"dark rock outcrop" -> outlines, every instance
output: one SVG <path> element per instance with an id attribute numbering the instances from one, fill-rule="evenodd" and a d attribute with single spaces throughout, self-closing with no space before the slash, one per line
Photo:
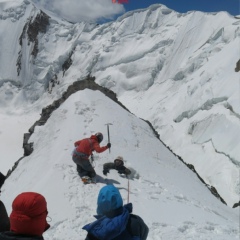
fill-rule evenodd
<path id="1" fill-rule="evenodd" d="M 235 72 L 239 72 L 240 70 L 240 58 L 236 64 L 235 71 Z"/>
<path id="2" fill-rule="evenodd" d="M 75 49 L 73 49 L 70 53 L 68 57 L 65 61 L 62 66 L 63 76 L 64 76 L 66 71 L 69 69 L 72 64 L 73 60 L 72 62 L 72 56 L 74 52 Z"/>
<path id="3" fill-rule="evenodd" d="M 40 11 L 40 12 L 33 20 L 33 17 L 26 23 L 24 27 L 21 35 L 19 38 L 19 43 L 21 47 L 23 43 L 23 40 L 27 33 L 28 41 L 29 41 L 28 44 L 29 45 L 31 41 L 34 44 L 33 47 L 31 54 L 35 59 L 38 53 L 38 34 L 41 33 L 46 33 L 47 29 L 48 24 L 49 26 L 49 21 L 50 17 L 46 14 L 44 12 Z M 18 76 L 20 75 L 21 67 L 22 53 L 21 49 L 18 53 L 18 55 L 17 64 L 16 62 Z"/>
<path id="4" fill-rule="evenodd" d="M 30 21 L 27 30 L 27 34 L 29 42 L 33 42 L 34 44 L 34 46 L 31 54 L 35 57 L 37 56 L 38 52 L 38 38 L 37 38 L 39 33 L 46 33 L 47 27 L 49 24 L 49 19 L 50 17 L 46 14 L 44 12 L 40 11 L 40 12 L 36 17 L 36 18 Z"/>
<path id="5" fill-rule="evenodd" d="M 240 200 L 239 202 L 234 204 L 233 207 L 234 208 L 239 207 L 240 205 Z"/>

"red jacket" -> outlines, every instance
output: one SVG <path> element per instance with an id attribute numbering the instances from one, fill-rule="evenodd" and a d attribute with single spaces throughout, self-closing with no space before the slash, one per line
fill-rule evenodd
<path id="1" fill-rule="evenodd" d="M 94 135 L 93 135 L 89 138 L 83 139 L 75 142 L 74 144 L 76 148 L 76 151 L 80 153 L 83 153 L 89 156 L 91 155 L 93 151 L 95 151 L 99 153 L 103 152 L 109 148 L 107 146 L 101 147 L 100 146 L 98 142 L 97 137 Z"/>

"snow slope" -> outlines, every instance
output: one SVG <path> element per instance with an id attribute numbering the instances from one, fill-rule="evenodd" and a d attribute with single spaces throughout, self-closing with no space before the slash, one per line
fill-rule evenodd
<path id="1" fill-rule="evenodd" d="M 154 5 L 148 8 L 127 13 L 113 22 L 100 25 L 95 25 L 82 22 L 77 24 L 71 24 L 60 19 L 55 16 L 50 18 L 45 32 L 39 32 L 34 42 L 29 40 L 31 25 L 41 12 L 29 1 L 1 1 L 0 34 L 1 49 L 0 56 L 0 104 L 2 114 L 15 116 L 29 115 L 29 122 L 39 114 L 41 109 L 60 97 L 70 84 L 90 73 L 95 76 L 97 83 L 114 91 L 121 102 L 137 116 L 150 121 L 160 135 L 162 141 L 186 162 L 192 164 L 206 183 L 215 187 L 226 202 L 230 206 L 239 201 L 240 188 L 239 171 L 239 140 L 240 124 L 239 120 L 240 110 L 240 87 L 239 74 L 234 71 L 236 63 L 239 58 L 239 32 L 240 20 L 224 12 L 215 13 L 189 12 L 185 14 L 180 14 L 160 4 Z M 47 92 L 49 82 L 56 73 L 60 85 L 56 85 L 51 94 Z M 3 144 L 7 128 L 4 123 L 0 137 Z M 21 61 L 21 68 L 19 76 L 16 65 Z M 32 49 L 38 49 L 36 56 L 32 56 Z M 12 163 L 22 156 L 19 156 L 8 161 Z M 8 150 L 8 145 L 4 143 L 3 148 Z M 21 149 L 22 142 L 18 142 Z M 21 133 L 27 132 L 24 128 Z"/>
<path id="2" fill-rule="evenodd" d="M 57 110 L 53 112 L 45 125 L 36 127 L 30 139 L 34 144 L 34 150 L 31 155 L 22 159 L 16 169 L 5 182 L 2 191 L 1 200 L 5 203 L 9 214 L 11 210 L 11 204 L 16 195 L 24 191 L 35 191 L 44 195 L 47 199 L 51 228 L 44 234 L 45 240 L 82 239 L 87 235 L 82 229 L 85 224 L 94 220 L 93 216 L 96 212 L 96 200 L 99 189 L 107 183 L 112 184 L 119 188 L 125 204 L 127 203 L 128 195 L 128 181 L 113 170 L 108 175 L 106 180 L 102 173 L 102 166 L 105 162 L 113 161 L 116 156 L 120 155 L 124 157 L 126 166 L 135 170 L 135 178 L 129 180 L 130 190 L 129 198 L 134 207 L 134 213 L 140 215 L 150 228 L 148 240 L 195 239 L 230 240 L 239 239 L 239 209 L 233 209 L 223 204 L 217 199 L 210 192 L 194 174 L 166 148 L 160 143 L 147 123 L 128 112 L 98 91 L 84 90 L 76 93 L 69 97 Z M 100 130 L 104 135 L 103 145 L 107 144 L 107 132 L 106 123 L 113 123 L 110 127 L 110 134 L 112 146 L 111 152 L 106 151 L 100 154 L 95 154 L 95 168 L 98 174 L 98 184 L 83 185 L 76 171 L 76 167 L 71 158 L 71 153 L 73 149 L 73 143 L 80 138 L 87 137 Z"/>

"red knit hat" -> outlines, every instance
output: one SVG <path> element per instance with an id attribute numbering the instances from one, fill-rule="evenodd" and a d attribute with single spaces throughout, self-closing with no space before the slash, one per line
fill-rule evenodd
<path id="1" fill-rule="evenodd" d="M 34 235 L 42 236 L 43 232 L 47 230 L 51 226 L 47 223 L 46 218 L 48 213 L 47 210 L 47 204 L 45 198 L 41 194 L 33 192 L 25 192 L 18 195 L 14 200 L 12 204 L 12 212 L 10 215 L 10 219 L 11 231 L 15 232 L 19 234 Z"/>

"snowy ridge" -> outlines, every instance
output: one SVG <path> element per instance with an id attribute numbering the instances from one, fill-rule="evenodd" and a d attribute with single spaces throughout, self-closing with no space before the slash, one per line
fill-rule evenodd
<path id="1" fill-rule="evenodd" d="M 150 228 L 148 240 L 191 239 L 218 239 L 237 239 L 239 234 L 238 221 L 239 214 L 237 209 L 231 209 L 216 199 L 193 173 L 157 140 L 151 128 L 144 121 L 139 119 L 108 98 L 100 92 L 85 89 L 72 95 L 57 109 L 51 115 L 45 125 L 35 127 L 35 131 L 31 136 L 30 141 L 34 143 L 34 150 L 32 154 L 22 159 L 17 167 L 4 184 L 1 198 L 5 204 L 9 213 L 11 209 L 11 203 L 17 194 L 24 191 L 36 191 L 42 193 L 47 198 L 51 227 L 44 235 L 45 239 L 60 240 L 68 238 L 69 240 L 82 239 L 87 235 L 81 228 L 87 223 L 93 221 L 96 210 L 96 199 L 99 189 L 107 183 L 112 184 L 119 188 L 125 204 L 127 203 L 128 189 L 127 179 L 119 175 L 113 170 L 108 175 L 106 180 L 102 173 L 102 167 L 105 162 L 113 161 L 116 156 L 122 155 L 125 161 L 125 165 L 135 170 L 137 178 L 130 179 L 130 200 L 134 207 L 134 213 L 140 215 Z M 95 154 L 94 166 L 98 174 L 98 183 L 84 186 L 76 172 L 76 167 L 71 158 L 74 141 L 82 137 L 87 137 L 97 131 L 103 132 L 104 136 L 103 145 L 107 143 L 107 137 L 106 121 L 113 124 L 110 128 L 112 146 L 111 153 L 107 151 L 99 155 Z M 110 116 L 109 112 L 116 112 Z"/>
<path id="2" fill-rule="evenodd" d="M 28 133 L 25 133 L 23 142 L 24 156 L 22 157 L 15 163 L 12 169 L 8 172 L 7 176 L 9 176 L 16 168 L 21 160 L 25 156 L 29 156 L 33 151 L 34 143 L 29 141 L 30 137 L 34 132 L 35 127 L 44 125 L 48 120 L 54 111 L 69 97 L 73 94 L 79 91 L 86 89 L 90 89 L 96 91 L 96 90 L 100 91 L 112 100 L 118 104 L 126 110 L 129 111 L 126 107 L 121 104 L 116 97 L 116 94 L 111 91 L 107 89 L 102 87 L 95 83 L 95 77 L 88 76 L 85 80 L 78 81 L 69 86 L 66 92 L 63 93 L 62 97 L 43 109 L 42 110 L 40 119 L 35 122 L 28 131 Z M 213 186 L 210 186 L 204 182 L 204 181 L 199 175 L 196 171 L 193 165 L 187 164 L 178 156 L 179 161 L 180 160 L 190 169 L 196 174 L 201 181 L 208 187 L 212 194 L 218 198 L 222 203 L 227 204 L 221 197 Z M 161 141 L 158 134 L 152 126 L 152 124 L 148 121 L 146 121 L 153 131 L 155 136 Z M 166 146 L 162 141 L 162 143 L 166 148 Z M 132 173 L 136 171 L 132 169 Z M 168 148 L 171 152 L 173 151 Z M 173 153 L 175 156 L 177 155 Z M 235 207 L 236 203 L 233 207 Z"/>
<path id="3" fill-rule="evenodd" d="M 36 56 L 31 55 L 34 44 L 28 41 L 27 35 L 23 40 L 23 48 L 18 41 L 23 32 L 27 22 L 36 18 L 40 10 L 28 1 L 2 1 L 0 5 L 2 17 L 0 21 L 0 39 L 3 52 L 0 53 L 0 81 L 1 113 L 9 117 L 9 113 L 18 118 L 27 113 L 31 117 L 27 121 L 37 117 L 42 108 L 60 97 L 69 85 L 89 74 L 96 77 L 97 83 L 115 92 L 122 103 L 137 116 L 151 122 L 153 126 L 160 135 L 162 141 L 186 162 L 193 165 L 199 174 L 207 184 L 215 187 L 230 207 L 239 201 L 239 148 L 238 133 L 240 128 L 239 117 L 240 112 L 239 105 L 239 75 L 234 69 L 239 58 L 239 33 L 240 21 L 224 12 L 215 13 L 189 12 L 185 14 L 181 14 L 169 9 L 162 5 L 154 5 L 147 9 L 131 12 L 121 17 L 117 21 L 101 25 L 96 25 L 84 23 L 73 24 L 51 17 L 45 32 L 39 32 L 35 39 L 38 43 L 38 50 Z M 59 82 L 50 94 L 48 90 L 49 82 L 56 73 Z M 21 49 L 21 70 L 19 76 L 16 65 L 18 61 Z M 18 148 L 22 147 L 22 136 L 28 127 L 24 127 L 20 138 Z M 10 161 L 16 161 L 21 155 Z M 187 113 L 188 118 L 182 118 Z"/>

